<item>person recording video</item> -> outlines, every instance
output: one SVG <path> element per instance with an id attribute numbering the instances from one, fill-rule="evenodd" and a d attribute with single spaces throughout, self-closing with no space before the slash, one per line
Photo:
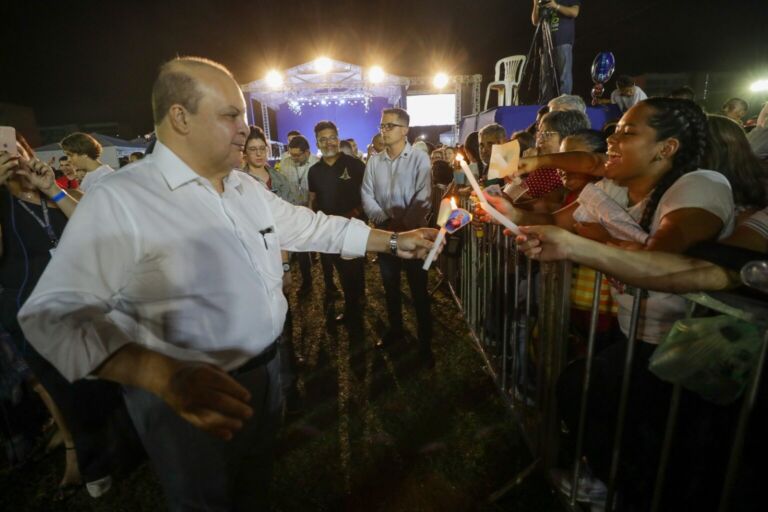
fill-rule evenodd
<path id="1" fill-rule="evenodd" d="M 554 57 L 558 79 L 559 94 L 571 94 L 573 79 L 572 75 L 573 47 L 575 35 L 575 20 L 579 15 L 581 0 L 533 0 L 532 22 L 535 27 L 541 20 L 549 23 L 555 53 Z"/>

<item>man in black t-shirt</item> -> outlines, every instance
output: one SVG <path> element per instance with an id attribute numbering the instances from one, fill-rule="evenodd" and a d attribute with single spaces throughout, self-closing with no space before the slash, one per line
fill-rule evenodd
<path id="1" fill-rule="evenodd" d="M 554 58 L 559 82 L 559 94 L 572 94 L 572 58 L 575 35 L 575 20 L 579 15 L 581 0 L 551 0 L 541 5 L 539 0 L 533 0 L 532 23 L 538 25 L 543 8 L 551 13 L 549 20 L 555 54 Z M 554 93 L 553 97 L 558 95 Z"/>
<path id="2" fill-rule="evenodd" d="M 341 152 L 337 127 L 330 121 L 321 121 L 314 128 L 318 148 L 322 154 L 322 159 L 309 169 L 308 176 L 309 204 L 312 209 L 330 215 L 337 215 L 366 221 L 360 193 L 365 167 L 362 161 Z M 346 260 L 337 255 L 321 254 L 321 258 L 326 265 L 335 267 L 339 275 L 345 300 L 344 316 L 351 338 L 363 340 L 362 301 L 365 291 L 365 275 L 364 270 L 365 258 Z M 331 272 L 330 284 L 326 276 L 326 293 L 331 292 L 333 284 Z"/>

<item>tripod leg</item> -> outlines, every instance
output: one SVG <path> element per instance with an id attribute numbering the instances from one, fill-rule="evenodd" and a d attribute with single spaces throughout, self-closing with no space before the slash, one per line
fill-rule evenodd
<path id="1" fill-rule="evenodd" d="M 542 30 L 543 34 L 542 41 L 543 39 L 544 56 L 542 60 L 542 67 L 544 70 L 547 91 L 554 91 L 554 95 L 544 97 L 542 103 L 546 103 L 551 99 L 560 95 L 559 84 L 559 74 L 555 63 L 553 42 L 551 32 L 551 28 L 549 24 L 545 22 Z M 541 90 L 545 90 L 544 86 Z"/>

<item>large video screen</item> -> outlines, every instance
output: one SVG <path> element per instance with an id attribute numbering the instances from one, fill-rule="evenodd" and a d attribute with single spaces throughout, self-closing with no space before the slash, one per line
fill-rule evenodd
<path id="1" fill-rule="evenodd" d="M 407 98 L 407 110 L 410 116 L 410 126 L 417 126 L 453 125 L 455 122 L 455 94 L 426 94 L 422 95 L 409 95 Z"/>

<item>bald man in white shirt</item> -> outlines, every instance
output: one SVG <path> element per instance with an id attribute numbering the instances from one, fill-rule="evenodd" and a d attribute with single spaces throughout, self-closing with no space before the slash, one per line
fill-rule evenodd
<path id="1" fill-rule="evenodd" d="M 281 250 L 339 253 L 346 257 L 363 257 L 367 251 L 389 252 L 405 258 L 424 257 L 437 232 L 423 229 L 397 234 L 371 229 L 360 221 L 328 216 L 284 202 L 253 179 L 236 171 L 248 132 L 244 117 L 245 103 L 239 87 L 226 68 L 203 58 L 177 58 L 162 66 L 151 97 L 158 141 L 153 153 L 124 171 L 106 177 L 93 186 L 69 223 L 53 259 L 18 317 L 28 340 L 70 380 L 94 376 L 123 384 L 128 409 L 161 481 L 171 510 L 263 510 L 271 465 L 271 450 L 281 402 L 277 346 L 288 305 L 282 291 Z"/>

